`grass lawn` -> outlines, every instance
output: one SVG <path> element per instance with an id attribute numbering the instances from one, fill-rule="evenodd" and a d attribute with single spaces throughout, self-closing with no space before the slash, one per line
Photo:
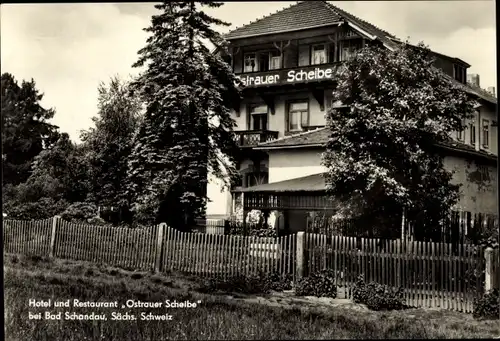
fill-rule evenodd
<path id="1" fill-rule="evenodd" d="M 425 338 L 488 338 L 500 335 L 499 321 L 476 321 L 469 315 L 446 311 L 410 310 L 401 312 L 375 312 L 333 308 L 327 311 L 316 311 L 312 309 L 288 309 L 232 300 L 223 295 L 210 295 L 197 292 L 204 287 L 203 281 L 171 274 L 158 275 L 145 272 L 133 272 L 81 262 L 37 259 L 6 256 L 4 263 L 5 340 L 27 341 L 60 340 L 68 341 L 79 340 L 140 340 L 279 339 Z M 160 302 L 167 300 L 201 302 L 198 307 L 189 309 L 141 308 L 28 308 L 28 300 L 33 299 L 55 300 L 78 299 L 82 301 L 118 301 L 120 305 L 129 299 Z M 53 321 L 28 319 L 28 313 L 43 312 L 75 311 L 81 314 L 107 314 L 108 321 L 69 320 Z M 167 313 L 173 317 L 171 321 L 149 321 L 140 319 L 140 311 L 159 315 Z M 139 318 L 134 321 L 111 321 L 112 311 L 134 314 Z"/>

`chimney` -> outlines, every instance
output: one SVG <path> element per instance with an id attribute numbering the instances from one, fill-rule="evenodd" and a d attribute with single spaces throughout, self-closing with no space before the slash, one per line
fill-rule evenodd
<path id="1" fill-rule="evenodd" d="M 496 88 L 492 86 L 490 87 L 488 87 L 487 90 L 489 93 L 496 97 Z"/>
<path id="2" fill-rule="evenodd" d="M 477 74 L 467 74 L 467 83 L 469 83 L 477 87 L 480 87 L 480 76 Z"/>

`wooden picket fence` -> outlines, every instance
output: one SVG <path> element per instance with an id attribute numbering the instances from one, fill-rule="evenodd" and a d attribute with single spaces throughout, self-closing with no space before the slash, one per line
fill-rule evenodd
<path id="1" fill-rule="evenodd" d="M 291 235 L 274 238 L 227 235 L 192 233 L 182 232 L 166 227 L 162 243 L 161 271 L 175 270 L 207 277 L 219 276 L 225 278 L 240 275 L 251 275 L 261 272 L 270 273 L 289 274 L 295 277 L 295 251 L 296 235 Z"/>
<path id="2" fill-rule="evenodd" d="M 295 250 L 296 236 L 292 235 L 275 238 L 232 236 L 220 234 L 179 232 L 163 224 L 145 228 L 132 228 L 101 226 L 71 223 L 57 218 L 38 221 L 3 220 L 4 253 L 43 256 L 100 263 L 131 269 L 150 271 L 176 271 L 208 277 L 216 276 L 226 278 L 237 275 L 249 275 L 261 272 L 274 272 L 295 276 Z"/>
<path id="3" fill-rule="evenodd" d="M 156 253 L 155 242 L 157 238 L 158 230 L 157 226 L 133 229 L 129 228 L 104 226 L 97 226 L 67 222 L 56 218 L 35 221 L 3 220 L 4 252 L 10 254 L 21 254 L 33 256 L 51 257 L 108 264 L 114 266 L 119 266 L 130 269 L 154 270 L 155 257 Z"/>
<path id="4" fill-rule="evenodd" d="M 306 275 L 322 269 L 333 269 L 337 276 L 337 282 L 339 286 L 343 287 L 346 298 L 352 298 L 352 290 L 358 276 L 362 275 L 366 281 L 379 283 L 395 288 L 403 287 L 407 304 L 416 307 L 438 307 L 467 312 L 472 312 L 473 300 L 484 292 L 485 248 L 466 244 L 454 245 L 446 243 L 418 242 L 404 242 L 400 240 L 387 240 L 334 236 L 306 233 L 305 237 L 306 263 Z M 496 252 L 493 258 L 498 259 Z"/>
<path id="5" fill-rule="evenodd" d="M 407 304 L 416 307 L 438 307 L 467 312 L 471 312 L 474 299 L 488 289 L 498 288 L 498 248 L 494 249 L 467 244 L 456 244 L 333 236 L 303 232 L 274 238 L 264 237 L 180 232 L 163 225 L 135 229 L 120 227 L 96 226 L 66 222 L 57 218 L 34 221 L 3 220 L 4 253 L 34 255 L 93 262 L 136 270 L 165 272 L 177 271 L 204 277 L 225 277 L 256 274 L 260 272 L 292 275 L 294 281 L 323 269 L 333 269 L 337 276 L 337 284 L 348 298 L 352 298 L 353 285 L 360 274 L 366 279 L 396 288 L 403 287 Z"/>

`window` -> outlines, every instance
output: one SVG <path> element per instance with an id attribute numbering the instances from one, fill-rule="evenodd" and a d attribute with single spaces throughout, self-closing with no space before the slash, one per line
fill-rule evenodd
<path id="1" fill-rule="evenodd" d="M 299 131 L 308 126 L 309 116 L 308 106 L 308 102 L 295 102 L 289 104 L 288 123 L 288 131 Z"/>
<path id="2" fill-rule="evenodd" d="M 279 51 L 271 51 L 269 54 L 269 69 L 272 70 L 280 69 L 281 67 L 281 55 Z"/>
<path id="3" fill-rule="evenodd" d="M 250 107 L 251 120 L 251 124 L 252 130 L 262 131 L 267 130 L 268 108 L 266 105 L 254 105 Z"/>
<path id="4" fill-rule="evenodd" d="M 325 44 L 322 44 L 318 45 L 313 45 L 311 51 L 311 65 L 325 64 L 327 61 L 326 45 Z"/>
<path id="5" fill-rule="evenodd" d="M 341 44 L 341 61 L 346 61 L 353 58 L 362 47 L 362 42 L 350 41 L 342 41 Z"/>
<path id="6" fill-rule="evenodd" d="M 259 66 L 258 71 L 268 71 L 270 67 L 270 63 L 269 52 L 260 52 L 259 54 L 258 52 L 259 62 Z"/>
<path id="7" fill-rule="evenodd" d="M 474 146 L 476 142 L 476 135 L 475 126 L 475 122 L 471 122 L 469 126 L 470 130 L 470 144 Z"/>
<path id="8" fill-rule="evenodd" d="M 454 64 L 454 68 L 453 72 L 454 74 L 454 78 L 458 81 L 465 84 L 467 81 L 466 70 L 464 67 Z"/>
<path id="9" fill-rule="evenodd" d="M 244 59 L 244 72 L 251 72 L 258 71 L 258 67 L 256 61 L 256 54 L 254 53 L 248 53 L 250 54 L 245 54 Z"/>
<path id="10" fill-rule="evenodd" d="M 483 118 L 482 125 L 482 135 L 483 133 L 482 139 L 482 143 L 484 148 L 488 148 L 489 146 L 489 121 L 484 119 Z"/>
<path id="11" fill-rule="evenodd" d="M 281 68 L 281 55 L 279 51 L 274 50 L 272 51 L 265 51 L 250 53 L 245 54 L 244 61 L 244 72 L 249 72 L 266 71 L 273 70 Z"/>
<path id="12" fill-rule="evenodd" d="M 462 129 L 458 131 L 457 132 L 457 140 L 462 141 L 464 141 L 465 137 L 465 132 L 464 130 L 466 126 L 465 121 L 466 120 L 462 120 L 461 127 L 462 125 Z"/>

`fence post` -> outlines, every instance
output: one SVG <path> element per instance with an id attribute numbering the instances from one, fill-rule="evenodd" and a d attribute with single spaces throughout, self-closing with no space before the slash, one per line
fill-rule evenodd
<path id="1" fill-rule="evenodd" d="M 296 267 L 298 279 L 302 278 L 304 276 L 305 272 L 305 232 L 301 231 L 297 233 L 296 238 L 297 243 L 296 246 Z"/>
<path id="2" fill-rule="evenodd" d="M 163 236 L 164 230 L 166 226 L 166 223 L 160 223 L 158 226 L 157 242 L 155 258 L 155 272 L 159 272 L 160 270 L 161 263 L 162 249 Z"/>
<path id="3" fill-rule="evenodd" d="M 485 256 L 485 292 L 487 292 L 493 289 L 494 279 L 495 273 L 494 275 L 493 261 L 494 263 L 493 256 L 493 248 L 489 247 L 485 250 L 484 258 Z"/>
<path id="4" fill-rule="evenodd" d="M 55 240 L 57 225 L 60 218 L 61 217 L 57 215 L 53 217 L 52 227 L 51 234 L 50 246 L 49 253 L 49 257 L 52 258 L 54 257 L 55 251 Z"/>

